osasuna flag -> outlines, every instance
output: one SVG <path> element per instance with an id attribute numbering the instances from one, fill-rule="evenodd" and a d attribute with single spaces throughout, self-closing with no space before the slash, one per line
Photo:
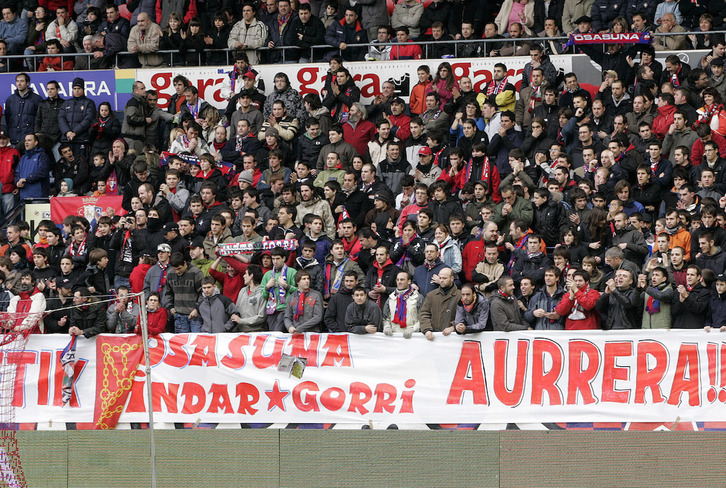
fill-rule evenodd
<path id="1" fill-rule="evenodd" d="M 86 196 L 82 197 L 54 197 L 50 198 L 51 212 L 51 218 L 55 224 L 61 224 L 64 218 L 70 215 L 83 217 L 87 219 L 94 228 L 101 216 L 125 215 L 126 211 L 122 209 L 123 196 L 106 196 L 102 197 Z"/>
<path id="2" fill-rule="evenodd" d="M 572 33 L 564 47 L 566 48 L 573 45 L 592 44 L 607 44 L 611 43 L 622 44 L 650 44 L 652 37 L 651 32 L 645 32 L 641 33 Z"/>
<path id="3" fill-rule="evenodd" d="M 63 349 L 60 361 L 64 374 L 62 385 L 62 404 L 66 405 L 69 401 L 72 395 L 72 389 L 74 378 L 74 368 L 76 361 L 76 344 L 77 336 L 73 335 L 67 346 Z"/>

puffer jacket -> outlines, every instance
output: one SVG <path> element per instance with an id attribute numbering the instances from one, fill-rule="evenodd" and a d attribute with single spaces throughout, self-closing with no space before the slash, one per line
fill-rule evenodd
<path id="1" fill-rule="evenodd" d="M 487 329 L 489 314 L 489 302 L 482 294 L 475 294 L 475 302 L 470 312 L 467 310 L 461 300 L 457 306 L 456 317 L 453 324 L 463 323 L 466 327 L 464 334 L 481 332 Z M 461 334 L 458 330 L 457 333 Z"/>
<path id="2" fill-rule="evenodd" d="M 324 231 L 332 240 L 335 236 L 336 226 L 329 203 L 317 196 L 315 196 L 309 201 L 302 201 L 298 204 L 297 209 L 296 225 L 303 228 L 303 220 L 306 215 L 310 214 L 321 217 L 323 219 Z"/>
<path id="3" fill-rule="evenodd" d="M 229 319 L 234 314 L 239 315 L 239 311 L 234 303 L 227 297 L 221 294 L 215 289 L 214 293 L 208 297 L 203 295 L 196 308 L 199 317 L 202 321 L 201 333 L 215 333 L 230 332 L 236 327 L 236 323 Z"/>
<path id="4" fill-rule="evenodd" d="M 22 141 L 25 135 L 32 133 L 34 130 L 38 111 L 42 98 L 29 88 L 27 92 L 22 96 L 16 91 L 6 99 L 4 112 L 5 118 L 5 122 L 4 126 L 7 130 L 12 144 L 14 145 Z"/>
<path id="5" fill-rule="evenodd" d="M 7 146 L 0 148 L 0 182 L 2 185 L 2 194 L 12 193 L 15 189 L 14 172 L 20 158 L 20 154 L 14 147 Z"/>
<path id="6" fill-rule="evenodd" d="M 121 133 L 124 138 L 141 141 L 145 141 L 146 118 L 151 114 L 145 99 L 137 94 L 133 94 L 131 98 L 127 103 L 124 109 L 124 116 L 121 129 Z"/>
<path id="7" fill-rule="evenodd" d="M 70 131 L 74 132 L 75 136 L 72 142 L 77 143 L 88 143 L 90 140 L 90 128 L 96 117 L 96 104 L 90 99 L 84 95 L 80 97 L 74 97 L 65 101 L 59 116 L 59 127 L 62 134 L 62 142 L 70 142 L 67 138 L 66 134 Z"/>
<path id="8" fill-rule="evenodd" d="M 91 298 L 82 306 L 72 308 L 70 314 L 70 326 L 75 326 L 82 330 L 84 337 L 89 338 L 99 334 L 107 332 L 106 315 L 106 304 L 97 302 L 95 298 Z"/>
<path id="9" fill-rule="evenodd" d="M 490 317 L 492 325 L 494 331 L 502 331 L 506 332 L 523 330 L 527 330 L 528 326 L 524 321 L 518 304 L 516 298 L 503 296 L 500 290 L 496 290 L 490 297 L 489 301 L 490 309 Z"/>
<path id="10" fill-rule="evenodd" d="M 21 178 L 26 180 L 23 188 L 20 188 L 20 198 L 44 198 L 49 196 L 49 180 L 51 163 L 46 153 L 39 145 L 34 148 L 28 151 L 21 157 L 15 172 L 15 185 Z"/>

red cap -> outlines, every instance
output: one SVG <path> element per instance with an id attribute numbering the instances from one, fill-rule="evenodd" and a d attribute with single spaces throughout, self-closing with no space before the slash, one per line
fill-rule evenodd
<path id="1" fill-rule="evenodd" d="M 420 155 L 431 156 L 432 154 L 432 150 L 427 146 L 425 146 L 421 148 L 418 153 Z"/>
<path id="2" fill-rule="evenodd" d="M 253 72 L 249 71 L 248 71 L 242 76 L 248 78 L 252 80 L 255 80 L 256 78 L 255 74 Z"/>

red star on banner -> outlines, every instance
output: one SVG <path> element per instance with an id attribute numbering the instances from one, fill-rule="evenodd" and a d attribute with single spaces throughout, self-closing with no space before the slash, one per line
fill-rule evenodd
<path id="1" fill-rule="evenodd" d="M 280 390 L 278 381 L 276 380 L 272 390 L 266 390 L 265 393 L 269 399 L 268 407 L 268 411 L 272 411 L 274 408 L 279 407 L 285 413 L 286 409 L 284 401 L 289 394 L 289 390 Z"/>

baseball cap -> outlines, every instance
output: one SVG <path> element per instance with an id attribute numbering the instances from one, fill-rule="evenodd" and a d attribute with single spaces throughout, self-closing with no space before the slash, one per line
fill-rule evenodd
<path id="1" fill-rule="evenodd" d="M 400 97 L 396 97 L 389 103 L 393 104 L 395 103 L 400 104 L 405 106 L 405 104 L 404 100 Z"/>
<path id="2" fill-rule="evenodd" d="M 157 248 L 157 252 L 164 252 L 171 253 L 172 251 L 171 247 L 169 244 L 163 243 L 161 244 L 159 244 Z"/>
<path id="3" fill-rule="evenodd" d="M 59 280 L 58 280 L 56 284 L 57 287 L 67 288 L 68 289 L 72 289 L 73 287 L 73 282 L 68 278 L 63 278 Z"/>
<path id="4" fill-rule="evenodd" d="M 164 224 L 162 228 L 164 232 L 177 231 L 178 233 L 179 228 L 177 223 L 175 222 L 169 222 Z"/>
<path id="5" fill-rule="evenodd" d="M 421 155 L 431 156 L 432 155 L 432 151 L 428 146 L 424 146 L 419 150 L 418 154 Z"/>
<path id="6" fill-rule="evenodd" d="M 10 138 L 6 131 L 2 130 L 4 131 L 0 131 L 0 139 L 8 139 Z"/>
<path id="7" fill-rule="evenodd" d="M 724 273 L 723 273 L 716 276 L 716 281 L 719 281 L 726 282 L 726 274 Z"/>
<path id="8" fill-rule="evenodd" d="M 189 246 L 186 247 L 190 248 L 194 248 L 199 247 L 203 248 L 204 238 L 201 236 L 198 236 L 194 237 Z"/>
<path id="9" fill-rule="evenodd" d="M 252 80 L 254 80 L 256 79 L 256 75 L 252 72 L 251 71 L 247 71 L 243 76 L 243 78 L 248 78 Z"/>

